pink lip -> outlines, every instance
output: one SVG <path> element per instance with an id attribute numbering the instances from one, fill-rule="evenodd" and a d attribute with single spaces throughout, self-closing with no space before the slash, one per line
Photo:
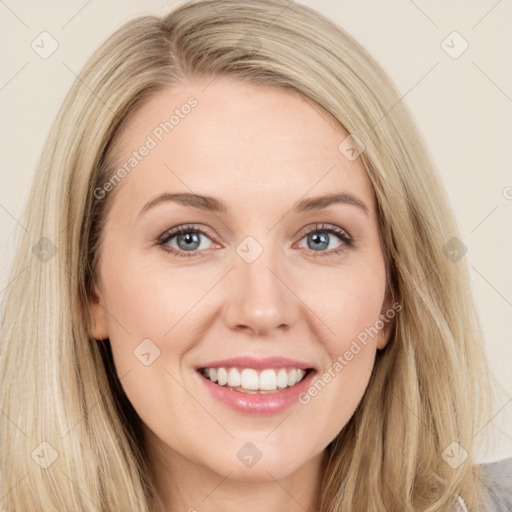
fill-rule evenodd
<path id="1" fill-rule="evenodd" d="M 203 368 L 234 367 L 261 369 L 273 368 L 290 367 L 302 369 L 306 370 L 314 367 L 310 364 L 285 357 L 269 357 L 260 359 L 249 356 L 243 356 L 234 358 L 212 361 L 195 367 L 196 369 Z"/>
<path id="2" fill-rule="evenodd" d="M 314 376 L 317 372 L 311 371 L 297 384 L 274 393 L 260 394 L 253 394 L 237 391 L 231 388 L 218 385 L 202 375 L 199 371 L 195 371 L 198 377 L 210 393 L 215 398 L 237 412 L 244 414 L 258 416 L 266 416 L 279 413 L 283 411 L 298 401 L 298 396 L 308 389 Z M 230 364 L 221 364 L 218 366 L 236 366 L 232 363 L 240 360 L 229 360 Z M 265 360 L 265 364 L 268 364 L 268 360 Z M 296 362 L 295 363 L 289 366 L 295 366 Z M 269 367 L 276 367 L 275 364 Z"/>

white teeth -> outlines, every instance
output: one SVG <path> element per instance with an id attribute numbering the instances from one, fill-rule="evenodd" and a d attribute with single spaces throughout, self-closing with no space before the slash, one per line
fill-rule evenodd
<path id="1" fill-rule="evenodd" d="M 277 381 L 276 383 L 278 388 L 285 388 L 287 387 L 289 382 L 288 373 L 285 368 L 281 368 L 277 374 Z"/>
<path id="2" fill-rule="evenodd" d="M 221 386 L 226 384 L 228 380 L 228 376 L 227 372 L 225 368 L 222 367 L 217 369 L 217 380 L 219 385 L 221 385 Z"/>
<path id="3" fill-rule="evenodd" d="M 276 372 L 271 369 L 267 369 L 262 371 L 261 375 L 259 377 L 259 388 L 262 390 L 275 390 L 277 386 L 277 379 Z"/>
<path id="4" fill-rule="evenodd" d="M 237 387 L 241 385 L 241 377 L 240 373 L 235 369 L 237 368 L 231 368 L 228 372 L 228 382 L 227 382 L 230 387 Z"/>
<path id="5" fill-rule="evenodd" d="M 241 374 L 241 387 L 248 390 L 258 390 L 259 386 L 259 380 L 257 371 L 253 369 L 245 368 Z M 230 369 L 238 373 L 238 370 L 235 368 Z"/>
<path id="6" fill-rule="evenodd" d="M 255 369 L 245 368 L 241 371 L 237 368 L 233 367 L 230 368 L 221 367 L 217 368 L 208 368 L 204 369 L 203 375 L 210 380 L 217 383 L 222 386 L 226 386 L 234 388 L 242 388 L 238 390 L 257 391 L 274 391 L 278 388 L 283 389 L 294 385 L 302 380 L 306 372 L 305 370 L 295 368 L 265 369 L 259 372 Z"/>

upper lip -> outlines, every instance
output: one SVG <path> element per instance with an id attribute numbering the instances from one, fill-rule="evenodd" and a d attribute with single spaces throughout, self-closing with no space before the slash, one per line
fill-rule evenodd
<path id="1" fill-rule="evenodd" d="M 278 356 L 262 358 L 257 358 L 250 356 L 242 356 L 232 358 L 212 361 L 196 366 L 196 369 L 206 368 L 235 367 L 262 369 L 288 367 L 296 368 L 305 370 L 314 368 L 311 364 L 293 359 L 285 357 Z"/>

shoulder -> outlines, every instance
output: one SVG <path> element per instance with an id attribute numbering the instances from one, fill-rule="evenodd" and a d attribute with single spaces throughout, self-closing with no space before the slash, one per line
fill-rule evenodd
<path id="1" fill-rule="evenodd" d="M 512 457 L 497 461 L 484 463 L 480 464 L 481 472 L 481 477 L 486 487 L 486 500 L 485 502 L 488 512 L 508 512 L 512 511 Z"/>

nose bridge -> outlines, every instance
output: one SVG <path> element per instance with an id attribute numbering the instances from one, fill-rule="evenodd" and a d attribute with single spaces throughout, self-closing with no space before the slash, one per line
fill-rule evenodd
<path id="1" fill-rule="evenodd" d="M 268 246 L 264 248 L 253 238 L 248 236 L 236 249 L 234 268 L 231 277 L 231 282 L 227 298 L 226 321 L 231 328 L 242 329 L 248 329 L 260 334 L 285 326 L 291 326 L 297 317 L 297 300 L 291 291 L 286 287 L 286 263 L 282 261 L 282 254 L 277 248 Z"/>

